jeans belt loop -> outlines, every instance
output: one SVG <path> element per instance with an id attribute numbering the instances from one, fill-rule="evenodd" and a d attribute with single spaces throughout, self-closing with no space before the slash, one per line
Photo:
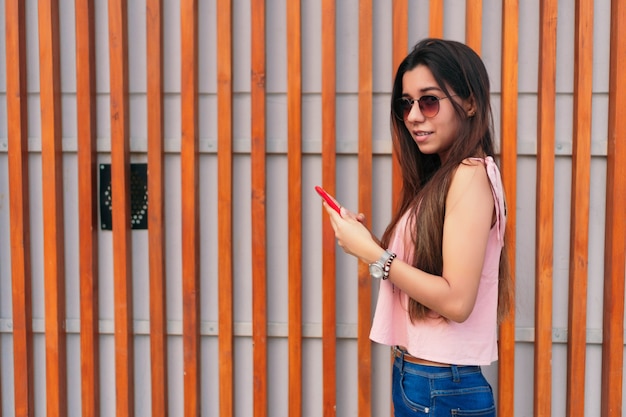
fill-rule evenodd
<path id="1" fill-rule="evenodd" d="M 404 373 L 404 363 L 405 365 L 404 351 L 397 346 L 394 346 L 393 349 L 394 353 L 393 351 L 394 356 L 400 359 L 400 369 L 401 373 Z"/>
<path id="2" fill-rule="evenodd" d="M 453 378 L 453 382 L 460 382 L 461 380 L 459 371 L 457 365 L 451 365 L 451 369 Z"/>

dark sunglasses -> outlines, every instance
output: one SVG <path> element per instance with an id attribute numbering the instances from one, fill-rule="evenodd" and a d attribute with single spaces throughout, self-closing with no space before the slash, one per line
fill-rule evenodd
<path id="1" fill-rule="evenodd" d="M 395 100 L 393 108 L 394 115 L 401 120 L 406 120 L 415 102 L 417 102 L 421 113 L 428 118 L 432 118 L 438 114 L 440 107 L 439 101 L 453 96 L 448 96 L 440 98 L 432 95 L 425 95 L 417 99 L 410 98 L 406 97 L 402 97 Z"/>

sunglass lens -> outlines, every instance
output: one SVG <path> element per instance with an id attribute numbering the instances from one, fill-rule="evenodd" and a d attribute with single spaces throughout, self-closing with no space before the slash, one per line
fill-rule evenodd
<path id="1" fill-rule="evenodd" d="M 402 98 L 400 101 L 402 110 L 402 113 L 403 119 L 406 119 L 411 111 L 414 102 L 410 99 L 406 98 Z"/>
<path id="2" fill-rule="evenodd" d="M 419 104 L 420 110 L 425 117 L 434 117 L 438 113 L 439 109 L 439 99 L 434 96 L 423 96 L 418 100 Z"/>
<path id="3" fill-rule="evenodd" d="M 410 111 L 413 103 L 410 99 L 406 98 L 400 98 L 395 101 L 394 110 L 395 115 L 398 119 L 403 120 L 407 118 Z"/>

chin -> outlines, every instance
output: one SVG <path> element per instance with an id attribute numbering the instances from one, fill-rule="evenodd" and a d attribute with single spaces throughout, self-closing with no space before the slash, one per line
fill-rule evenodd
<path id="1" fill-rule="evenodd" d="M 436 154 L 438 153 L 438 150 L 433 148 L 433 147 L 423 144 L 420 145 L 418 142 L 418 148 L 420 151 L 422 153 L 427 155 Z"/>

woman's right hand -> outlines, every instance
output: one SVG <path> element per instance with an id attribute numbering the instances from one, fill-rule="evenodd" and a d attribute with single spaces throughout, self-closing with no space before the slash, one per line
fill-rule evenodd
<path id="1" fill-rule="evenodd" d="M 339 214 L 324 202 L 323 204 L 328 214 L 339 246 L 347 253 L 357 257 L 367 263 L 373 262 L 380 258 L 383 251 L 367 227 L 364 225 L 365 217 L 363 213 L 356 214 L 341 206 Z"/>

